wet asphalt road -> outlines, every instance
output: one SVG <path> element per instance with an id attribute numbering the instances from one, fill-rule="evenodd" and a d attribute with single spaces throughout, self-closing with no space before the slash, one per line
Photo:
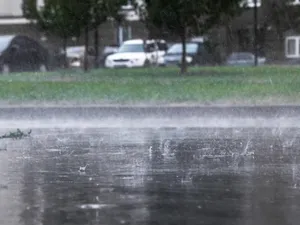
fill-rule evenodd
<path id="1" fill-rule="evenodd" d="M 249 127 L 225 127 L 187 128 L 181 127 L 155 128 L 88 128 L 79 126 L 71 128 L 33 128 L 32 137 L 20 140 L 0 140 L 0 204 L 0 224 L 14 225 L 63 224 L 86 225 L 95 224 L 157 224 L 254 225 L 297 225 L 300 218 L 300 163 L 299 159 L 300 129 L 295 127 L 285 128 L 278 126 L 261 128 Z"/>

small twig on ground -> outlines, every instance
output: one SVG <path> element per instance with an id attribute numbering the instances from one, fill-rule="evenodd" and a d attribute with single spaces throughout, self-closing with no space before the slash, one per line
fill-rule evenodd
<path id="1" fill-rule="evenodd" d="M 31 134 L 32 130 L 28 131 L 30 132 L 25 133 L 23 132 L 19 129 L 18 128 L 16 132 L 11 132 L 8 134 L 7 134 L 0 136 L 0 139 L 21 139 L 27 137 L 29 137 Z"/>

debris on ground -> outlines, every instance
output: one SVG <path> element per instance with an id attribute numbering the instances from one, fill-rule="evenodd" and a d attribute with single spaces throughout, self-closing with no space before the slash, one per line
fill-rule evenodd
<path id="1" fill-rule="evenodd" d="M 0 135 L 0 139 L 23 139 L 21 138 L 29 137 L 31 134 L 32 130 L 31 130 L 28 132 L 27 133 L 23 132 L 19 129 L 18 128 L 16 132 L 10 132 L 9 134 L 5 134 L 1 136 Z"/>

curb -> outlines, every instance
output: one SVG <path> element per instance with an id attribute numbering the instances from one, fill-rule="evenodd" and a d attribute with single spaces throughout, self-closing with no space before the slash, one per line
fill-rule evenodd
<path id="1" fill-rule="evenodd" d="M 278 105 L 270 106 L 196 106 L 192 105 L 182 106 L 139 106 L 111 105 L 93 106 L 48 106 L 47 107 L 41 106 L 10 106 L 0 107 L 0 119 L 37 119 L 41 118 L 45 119 L 56 118 L 73 118 L 96 119 L 107 117 L 141 118 L 150 117 L 175 118 L 185 117 L 263 117 L 267 118 L 274 117 L 300 117 L 300 105 L 290 105 L 282 106 Z"/>

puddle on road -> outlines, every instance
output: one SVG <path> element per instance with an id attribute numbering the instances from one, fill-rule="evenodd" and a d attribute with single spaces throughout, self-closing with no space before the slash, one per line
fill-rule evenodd
<path id="1" fill-rule="evenodd" d="M 46 224 L 174 224 L 260 224 L 269 225 L 296 224 L 299 219 L 300 201 L 300 163 L 299 159 L 300 129 L 296 127 L 268 127 L 264 128 L 250 127 L 213 127 L 206 128 L 185 127 L 153 128 L 146 127 L 138 128 L 97 128 L 91 127 L 82 129 L 70 128 L 33 128 L 32 137 L 19 140 L 5 140 L 6 151 L 0 151 L 0 224 L 14 225 L 21 224 L 31 225 Z M 85 170 L 80 173 L 79 168 L 85 166 Z"/>

